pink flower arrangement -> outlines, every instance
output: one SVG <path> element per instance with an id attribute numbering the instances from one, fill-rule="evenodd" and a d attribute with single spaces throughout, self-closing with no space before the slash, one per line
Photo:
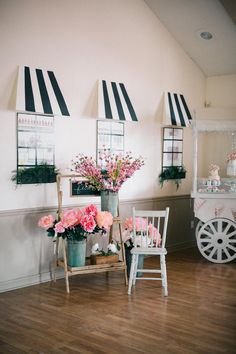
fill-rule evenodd
<path id="1" fill-rule="evenodd" d="M 138 217 L 137 216 L 135 225 L 136 231 L 136 232 L 145 231 L 147 226 L 147 221 L 143 218 Z M 131 232 L 133 229 L 133 221 L 132 217 L 130 217 L 126 219 L 123 224 L 124 228 L 129 230 Z"/>
<path id="2" fill-rule="evenodd" d="M 151 224 L 153 223 L 149 223 L 147 226 L 147 220 L 143 218 L 137 217 L 135 221 L 135 228 L 137 233 L 141 235 L 142 232 L 148 232 L 148 235 L 150 239 L 153 238 L 154 243 L 158 243 L 158 246 L 160 246 L 161 242 L 161 236 L 156 227 Z M 128 218 L 124 221 L 123 226 L 130 234 L 129 238 L 128 239 L 126 234 L 126 241 L 129 241 L 129 247 L 130 245 L 130 240 L 132 241 L 133 224 L 133 220 L 131 216 L 130 218 Z"/>
<path id="3" fill-rule="evenodd" d="M 124 156 L 120 155 L 111 154 L 105 150 L 99 154 L 99 163 L 97 164 L 95 160 L 91 157 L 86 156 L 83 154 L 79 154 L 76 159 L 72 161 L 72 170 L 79 174 L 79 175 L 88 179 L 90 186 L 99 191 L 102 190 L 109 190 L 114 192 L 118 192 L 125 181 L 129 178 L 138 170 L 144 165 L 144 161 L 142 157 L 134 158 L 132 157 L 130 152 L 127 152 Z"/>
<path id="4" fill-rule="evenodd" d="M 227 157 L 227 162 L 231 161 L 232 160 L 236 160 L 236 151 L 233 152 L 228 154 Z"/>
<path id="5" fill-rule="evenodd" d="M 57 221 L 52 215 L 48 215 L 41 218 L 38 223 L 38 226 L 43 228 L 47 230 L 49 236 L 53 237 L 54 236 L 66 238 L 75 240 L 79 240 L 85 238 L 88 234 L 100 232 L 104 233 L 109 229 L 113 222 L 113 218 L 110 212 L 102 212 L 97 209 L 93 204 L 83 209 L 74 208 L 72 209 L 66 209 L 62 214 L 60 220 Z"/>

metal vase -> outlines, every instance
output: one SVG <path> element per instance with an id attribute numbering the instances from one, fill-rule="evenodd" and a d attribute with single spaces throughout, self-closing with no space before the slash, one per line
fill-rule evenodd
<path id="1" fill-rule="evenodd" d="M 67 262 L 69 266 L 74 267 L 81 267 L 85 265 L 86 253 L 86 239 L 84 239 L 80 241 L 76 240 L 72 240 L 68 239 L 67 242 Z"/>
<path id="2" fill-rule="evenodd" d="M 104 211 L 109 211 L 114 217 L 118 216 L 118 193 L 116 192 L 111 191 L 107 190 L 103 190 L 102 192 L 101 190 L 101 210 Z"/>

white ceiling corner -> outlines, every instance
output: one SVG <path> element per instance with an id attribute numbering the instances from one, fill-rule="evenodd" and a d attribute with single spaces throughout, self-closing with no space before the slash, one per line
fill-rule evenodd
<path id="1" fill-rule="evenodd" d="M 236 0 L 144 0 L 146 3 L 167 29 L 179 43 L 196 64 L 199 66 L 206 76 L 214 76 L 221 75 L 236 74 L 236 26 L 235 22 L 236 16 Z M 210 31 L 214 37 L 210 40 L 203 40 L 199 34 L 202 31 Z"/>

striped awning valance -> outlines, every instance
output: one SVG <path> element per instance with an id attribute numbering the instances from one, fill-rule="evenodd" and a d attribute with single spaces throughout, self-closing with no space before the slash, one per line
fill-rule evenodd
<path id="1" fill-rule="evenodd" d="M 17 90 L 16 109 L 18 111 L 28 112 L 42 114 L 56 115 L 69 116 L 69 112 L 63 95 L 53 71 L 49 71 L 40 69 L 34 69 L 27 66 L 19 67 Z"/>
<path id="2" fill-rule="evenodd" d="M 100 80 L 98 90 L 98 117 L 101 118 L 111 119 L 123 121 L 136 121 L 138 120 L 132 104 L 130 99 L 128 95 L 124 83 L 109 82 L 104 80 Z"/>
<path id="3" fill-rule="evenodd" d="M 167 92 L 165 95 L 165 104 L 163 122 L 165 124 L 175 126 L 189 127 L 191 123 L 192 118 L 189 110 L 183 95 L 181 94 Z"/>

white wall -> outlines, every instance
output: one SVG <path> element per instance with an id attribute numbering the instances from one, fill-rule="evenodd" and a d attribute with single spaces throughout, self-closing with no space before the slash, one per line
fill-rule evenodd
<path id="1" fill-rule="evenodd" d="M 16 113 L 14 109 L 14 101 L 18 64 L 53 70 L 61 86 L 69 107 L 71 118 L 56 117 L 56 165 L 64 171 L 69 168 L 71 159 L 80 152 L 96 156 L 96 126 L 97 80 L 101 78 L 125 83 L 139 119 L 139 123 L 126 123 L 125 128 L 125 149 L 136 155 L 142 154 L 146 160 L 146 165 L 125 183 L 120 193 L 121 206 L 127 214 L 132 204 L 153 207 L 155 197 L 173 195 L 184 195 L 189 193 L 191 189 L 192 142 L 190 129 L 184 130 L 184 163 L 188 171 L 187 178 L 177 193 L 173 183 L 169 183 L 161 190 L 157 181 L 161 168 L 161 127 L 163 92 L 167 90 L 183 93 L 191 109 L 203 105 L 205 98 L 205 78 L 203 74 L 172 37 L 142 0 L 0 0 L 0 41 L 1 45 L 0 66 L 0 164 L 0 222 L 1 232 L 0 265 L 0 291 L 28 285 L 49 279 L 52 256 L 52 244 L 43 231 L 37 227 L 37 220 L 45 213 L 55 212 L 57 203 L 55 184 L 45 184 L 40 186 L 24 185 L 16 188 L 10 180 L 12 170 L 16 169 Z M 178 215 L 176 211 L 181 211 L 180 216 L 171 220 L 171 225 L 179 224 L 183 218 L 186 228 L 185 233 L 181 231 L 177 242 L 176 234 L 170 244 L 187 245 L 190 240 L 189 204 L 188 197 L 183 210 L 181 197 L 173 201 L 163 198 L 163 204 L 173 203 L 172 215 Z M 64 204 L 76 204 L 75 199 L 69 197 L 69 188 L 65 187 Z M 88 203 L 88 199 L 79 198 L 78 204 Z M 4 271 L 7 263 L 8 272 Z M 130 207 L 124 209 L 124 204 Z"/>
<path id="2" fill-rule="evenodd" d="M 79 152 L 95 155 L 96 145 L 96 112 L 97 80 L 101 78 L 125 83 L 139 119 L 139 123 L 127 123 L 125 127 L 125 149 L 144 156 L 146 160 L 145 167 L 126 183 L 120 193 L 120 199 L 146 198 L 176 193 L 174 185 L 170 183 L 161 190 L 156 180 L 161 168 L 161 131 L 160 126 L 164 91 L 169 90 L 183 93 L 191 108 L 202 106 L 205 99 L 205 78 L 203 74 L 172 37 L 142 0 L 40 0 L 0 0 L 0 41 L 1 45 L 0 68 L 0 163 L 1 167 L 0 182 L 0 210 L 5 210 L 49 206 L 56 205 L 56 189 L 54 184 L 39 186 L 24 185 L 16 189 L 10 179 L 12 170 L 16 169 L 16 114 L 14 110 L 14 93 L 18 65 L 26 65 L 54 70 L 68 102 L 71 118 L 56 117 L 56 164 L 60 168 L 70 167 L 70 160 Z M 185 133 L 184 163 L 189 173 L 177 194 L 188 194 L 191 188 L 191 133 L 186 128 Z M 66 204 L 75 202 L 65 199 Z"/>
<path id="3" fill-rule="evenodd" d="M 234 75 L 229 75 L 215 76 L 207 78 L 206 83 L 206 102 L 211 105 L 209 106 L 216 107 L 220 107 L 229 109 L 232 108 L 236 108 L 236 74 Z"/>

